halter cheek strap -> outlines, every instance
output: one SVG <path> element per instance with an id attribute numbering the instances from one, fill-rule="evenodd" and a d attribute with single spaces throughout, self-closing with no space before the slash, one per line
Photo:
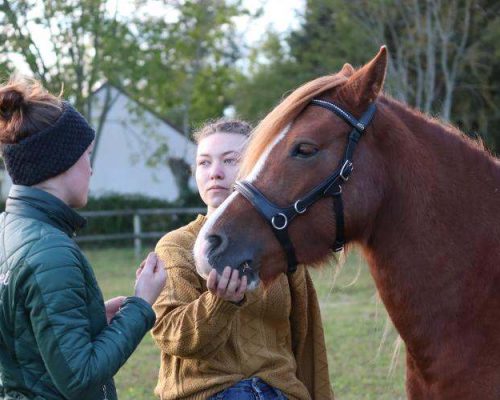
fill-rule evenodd
<path id="1" fill-rule="evenodd" d="M 344 210 L 342 198 L 342 184 L 348 180 L 353 170 L 353 164 L 352 159 L 355 148 L 366 128 L 372 120 L 376 110 L 376 105 L 372 102 L 359 120 L 335 104 L 324 100 L 314 99 L 310 104 L 324 108 L 334 113 L 341 118 L 353 128 L 349 135 L 344 155 L 337 168 L 331 175 L 292 204 L 285 207 L 280 207 L 273 203 L 249 181 L 239 181 L 235 183 L 235 189 L 245 197 L 257 210 L 270 225 L 277 239 L 286 253 L 288 266 L 288 274 L 296 270 L 298 262 L 296 257 L 295 250 L 288 233 L 288 225 L 295 217 L 306 212 L 309 207 L 322 198 L 333 197 L 333 208 L 336 220 L 336 239 L 332 249 L 336 252 L 342 250 L 345 243 L 344 228 Z"/>
<path id="2" fill-rule="evenodd" d="M 295 272 L 298 263 L 296 257 L 295 250 L 288 233 L 288 226 L 290 222 L 297 214 L 295 206 L 291 206 L 283 208 L 277 206 L 269 201 L 257 188 L 247 181 L 239 181 L 234 184 L 234 189 L 243 195 L 256 209 L 261 215 L 271 226 L 274 234 L 281 245 L 287 256 L 288 270 L 289 274 Z"/>

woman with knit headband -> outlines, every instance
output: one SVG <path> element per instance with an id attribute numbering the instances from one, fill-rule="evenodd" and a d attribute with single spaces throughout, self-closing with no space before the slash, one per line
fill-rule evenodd
<path id="1" fill-rule="evenodd" d="M 89 181 L 92 172 L 90 160 L 95 134 L 84 118 L 68 103 L 46 92 L 37 82 L 15 78 L 0 87 L 0 147 L 7 170 L 14 184 L 8 196 L 5 212 L 0 215 L 0 399 L 59 399 L 92 400 L 117 398 L 113 377 L 156 321 L 152 306 L 165 282 L 164 268 L 153 252 L 149 254 L 143 267 L 136 272 L 135 296 L 114 298 L 105 303 L 91 267 L 73 239 L 77 231 L 84 226 L 85 220 L 72 209 L 83 207 L 87 201 Z"/>

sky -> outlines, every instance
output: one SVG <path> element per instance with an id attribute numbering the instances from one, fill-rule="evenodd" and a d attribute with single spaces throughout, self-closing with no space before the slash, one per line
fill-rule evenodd
<path id="1" fill-rule="evenodd" d="M 297 16 L 297 12 L 303 9 L 305 0 L 243 0 L 243 3 L 246 8 L 253 10 L 263 6 L 263 15 L 259 20 L 255 21 L 250 25 L 248 22 L 242 21 L 241 29 L 247 32 L 247 38 L 251 43 L 259 40 L 261 34 L 265 31 L 267 27 L 272 27 L 279 32 L 284 32 L 292 28 L 297 28 L 300 22 Z"/>

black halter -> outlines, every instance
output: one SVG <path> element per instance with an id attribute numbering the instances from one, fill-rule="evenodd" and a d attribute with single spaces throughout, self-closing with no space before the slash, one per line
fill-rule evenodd
<path id="1" fill-rule="evenodd" d="M 344 156 L 336 170 L 321 183 L 291 205 L 284 207 L 279 207 L 268 200 L 264 194 L 248 181 L 240 181 L 235 183 L 235 189 L 243 195 L 259 212 L 271 226 L 275 235 L 285 251 L 288 263 L 288 273 L 293 273 L 296 269 L 298 263 L 296 257 L 295 250 L 288 233 L 288 225 L 295 217 L 305 212 L 309 206 L 324 197 L 333 197 L 333 206 L 336 218 L 336 239 L 332 249 L 336 252 L 342 250 L 345 243 L 344 230 L 344 217 L 342 197 L 342 184 L 347 181 L 353 169 L 352 157 L 356 145 L 373 117 L 376 110 L 376 105 L 372 102 L 359 120 L 338 106 L 325 100 L 313 99 L 310 104 L 322 107 L 333 112 L 354 128 L 350 133 Z"/>

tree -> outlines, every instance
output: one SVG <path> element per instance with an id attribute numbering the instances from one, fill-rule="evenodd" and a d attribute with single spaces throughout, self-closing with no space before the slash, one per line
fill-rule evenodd
<path id="1" fill-rule="evenodd" d="M 340 0 L 307 0 L 303 12 L 301 26 L 295 31 L 291 31 L 286 40 L 293 60 L 298 64 L 303 72 L 303 80 L 309 80 L 324 75 L 330 74 L 340 70 L 344 63 L 348 62 L 354 65 L 363 65 L 366 61 L 366 55 L 378 51 L 378 46 L 371 41 L 367 41 L 364 33 L 355 27 L 349 12 L 347 2 Z"/>
<path id="2" fill-rule="evenodd" d="M 346 61 L 358 66 L 366 61 L 366 54 L 374 53 L 377 49 L 377 45 L 366 40 L 364 33 L 354 26 L 344 2 L 340 0 L 307 0 L 300 17 L 301 23 L 298 29 L 282 34 L 270 31 L 253 51 L 248 74 L 241 76 L 233 97 L 237 112 L 243 117 L 255 121 L 261 118 L 288 93 L 303 83 L 320 76 L 330 74 L 339 70 Z M 239 94 L 245 92 L 245 97 Z"/>
<path id="3" fill-rule="evenodd" d="M 392 82 L 392 92 L 400 99 L 428 113 L 437 113 L 445 120 L 451 120 L 454 97 L 458 87 L 464 79 L 467 66 L 478 62 L 476 48 L 481 47 L 484 37 L 480 31 L 492 24 L 498 23 L 498 13 L 488 11 L 490 5 L 483 1 L 475 0 L 453 0 L 444 2 L 440 0 L 379 0 L 375 1 L 355 0 L 351 4 L 351 13 L 358 23 L 365 28 L 367 33 L 378 41 L 389 45 L 391 61 L 389 67 L 390 75 L 396 78 Z"/>
<path id="4" fill-rule="evenodd" d="M 475 19 L 481 17 L 482 23 L 473 24 L 471 30 L 472 41 L 479 37 L 476 44 L 471 50 L 470 61 L 466 64 L 454 97 L 453 111 L 454 119 L 460 123 L 461 127 L 474 136 L 480 136 L 491 149 L 499 154 L 500 150 L 500 132 L 498 128 L 500 120 L 500 72 L 500 51 L 497 44 L 500 39 L 500 3 L 493 1 L 482 1 L 474 5 L 473 12 Z"/>
<path id="5" fill-rule="evenodd" d="M 269 112 L 271 108 L 277 104 L 286 93 L 294 89 L 301 81 L 300 72 L 295 63 L 291 60 L 288 52 L 279 34 L 275 32 L 269 31 L 260 44 L 251 50 L 249 61 L 249 69 L 246 74 L 240 73 L 237 78 L 231 94 L 231 101 L 239 116 L 255 124 Z"/>
<path id="6" fill-rule="evenodd" d="M 280 59 L 271 59 L 270 63 L 257 62 L 249 75 L 242 80 L 245 90 L 262 99 L 259 103 L 268 107 L 282 96 L 284 86 L 289 85 L 288 90 L 307 80 L 339 70 L 344 62 L 349 62 L 356 66 L 365 62 L 383 43 L 388 45 L 390 59 L 385 91 L 397 98 L 432 115 L 438 115 L 445 120 L 452 120 L 468 133 L 482 136 L 488 144 L 494 146 L 500 142 L 500 133 L 492 132 L 499 119 L 498 90 L 500 77 L 497 44 L 500 37 L 500 3 L 489 0 L 452 0 L 445 2 L 441 0 L 355 0 L 348 2 L 333 0 L 307 0 L 300 27 L 279 41 Z M 246 116 L 252 107 L 240 99 L 236 108 Z M 295 77 L 297 84 L 291 85 L 290 77 L 281 71 L 286 71 Z M 250 112 L 252 116 L 264 114 L 261 110 Z M 265 55 L 265 45 L 258 50 Z"/>
<path id="7" fill-rule="evenodd" d="M 105 80 L 117 81 L 121 79 L 120 73 L 127 69 L 122 66 L 131 60 L 125 57 L 132 47 L 134 51 L 139 49 L 134 37 L 128 32 L 125 24 L 120 24 L 115 15 L 108 15 L 106 0 L 47 0 L 40 2 L 25 0 L 10 1 L 0 0 L 0 21 L 4 27 L 0 42 L 1 61 L 12 67 L 9 62 L 14 54 L 21 57 L 35 77 L 51 92 L 58 93 L 63 89 L 65 97 L 71 99 L 76 108 L 90 120 L 97 121 L 96 131 L 98 139 L 112 100 L 108 95 L 99 115 L 94 115 L 93 89 Z M 119 69 L 116 65 L 116 60 L 121 60 Z"/>
<path id="8" fill-rule="evenodd" d="M 127 90 L 141 101 L 170 119 L 176 125 L 181 127 L 185 135 L 189 135 L 192 128 L 207 119 L 221 116 L 225 107 L 229 104 L 227 92 L 233 83 L 236 69 L 235 65 L 240 55 L 235 39 L 234 17 L 246 12 L 238 1 L 210 0 L 165 2 L 169 15 L 176 15 L 172 22 L 162 16 L 149 15 L 146 20 L 136 20 L 135 24 L 143 47 L 143 72 L 139 87 L 131 87 Z"/>

